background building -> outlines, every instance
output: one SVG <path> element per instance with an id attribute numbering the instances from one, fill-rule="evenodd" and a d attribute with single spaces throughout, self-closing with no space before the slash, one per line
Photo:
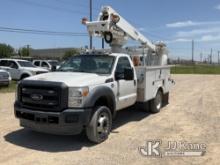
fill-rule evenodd
<path id="1" fill-rule="evenodd" d="M 30 52 L 30 57 L 38 59 L 62 59 L 67 51 L 71 51 L 73 49 L 77 49 L 82 50 L 78 48 L 50 48 L 48 49 L 31 49 Z"/>

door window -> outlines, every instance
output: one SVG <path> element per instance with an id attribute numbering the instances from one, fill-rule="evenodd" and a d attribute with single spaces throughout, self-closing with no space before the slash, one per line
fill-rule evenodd
<path id="1" fill-rule="evenodd" d="M 125 69 L 131 69 L 132 68 L 129 61 L 127 57 L 121 57 L 120 59 L 119 57 L 118 63 L 116 69 L 116 73 L 120 75 L 121 79 L 124 79 L 124 73 Z"/>
<path id="2" fill-rule="evenodd" d="M 42 62 L 42 67 L 47 68 L 49 68 L 49 66 L 46 62 Z"/>
<path id="3" fill-rule="evenodd" d="M 8 61 L 8 65 L 9 67 L 14 69 L 18 69 L 18 65 L 13 61 Z"/>
<path id="4" fill-rule="evenodd" d="M 0 66 L 4 66 L 7 67 L 8 65 L 7 66 L 8 61 L 6 60 L 1 60 L 0 62 Z"/>
<path id="5" fill-rule="evenodd" d="M 35 61 L 34 64 L 36 66 L 40 66 L 40 61 Z"/>

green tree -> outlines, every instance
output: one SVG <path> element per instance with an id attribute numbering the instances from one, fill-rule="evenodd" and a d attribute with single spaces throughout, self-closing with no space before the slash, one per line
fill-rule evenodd
<path id="1" fill-rule="evenodd" d="M 0 58 L 7 58 L 11 57 L 14 52 L 14 48 L 12 46 L 2 43 L 0 43 Z"/>
<path id="2" fill-rule="evenodd" d="M 63 60 L 65 60 L 75 55 L 79 55 L 80 53 L 81 52 L 77 49 L 73 49 L 66 51 L 64 55 Z"/>
<path id="3" fill-rule="evenodd" d="M 30 55 L 30 49 L 27 47 L 22 47 L 24 48 L 20 48 L 18 53 L 20 56 L 27 57 Z"/>

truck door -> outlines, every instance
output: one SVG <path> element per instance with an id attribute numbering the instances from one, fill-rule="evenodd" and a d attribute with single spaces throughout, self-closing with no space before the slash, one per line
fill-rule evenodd
<path id="1" fill-rule="evenodd" d="M 137 88 L 136 77 L 134 74 L 134 68 L 132 68 L 130 61 L 128 58 L 129 57 L 120 57 L 117 64 L 115 72 L 117 84 L 117 110 L 119 110 L 128 107 L 132 105 L 136 102 L 137 94 Z M 132 69 L 133 71 L 133 79 L 131 80 L 125 80 L 125 69 Z"/>
<path id="2" fill-rule="evenodd" d="M 41 64 L 41 67 L 45 69 L 49 70 L 50 68 L 48 64 L 48 62 L 47 64 L 44 60 Z"/>
<path id="3" fill-rule="evenodd" d="M 16 62 L 12 61 L 8 61 L 8 67 L 11 69 L 9 71 L 11 75 L 12 79 L 14 79 L 18 80 L 20 77 L 20 73 L 19 68 Z"/>
<path id="4" fill-rule="evenodd" d="M 35 61 L 34 64 L 35 66 L 40 67 L 40 61 Z"/>

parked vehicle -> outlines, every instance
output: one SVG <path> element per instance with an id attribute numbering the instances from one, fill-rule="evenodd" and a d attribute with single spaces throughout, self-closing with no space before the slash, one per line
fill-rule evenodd
<path id="1" fill-rule="evenodd" d="M 20 125 L 36 131 L 55 134 L 78 134 L 84 130 L 89 140 L 96 143 L 100 143 L 107 139 L 112 127 L 113 118 L 119 110 L 136 105 L 140 109 L 154 113 L 158 113 L 162 107 L 168 104 L 169 96 L 169 92 L 173 82 L 170 76 L 170 66 L 167 65 L 167 56 L 166 45 L 161 43 L 157 44 L 153 44 L 133 27 L 109 6 L 108 6 L 103 8 L 99 16 L 98 21 L 89 22 L 84 18 L 82 22 L 86 25 L 90 35 L 99 36 L 105 39 L 106 42 L 110 44 L 112 53 L 104 53 L 99 54 L 93 51 L 89 54 L 75 56 L 63 63 L 57 71 L 28 78 L 19 83 L 17 91 L 17 96 L 14 108 L 16 117 L 20 120 Z M 142 53 L 137 56 L 127 53 L 123 53 L 122 46 L 129 37 L 141 43 L 143 49 Z"/>
<path id="2" fill-rule="evenodd" d="M 11 78 L 10 73 L 6 72 L 8 71 L 2 70 L 0 68 L 0 86 L 8 86 L 10 84 Z"/>
<path id="3" fill-rule="evenodd" d="M 59 62 L 56 60 L 35 60 L 32 62 L 35 66 L 40 67 L 46 69 L 50 71 L 52 71 L 54 69 L 58 69 L 59 67 Z"/>
<path id="4" fill-rule="evenodd" d="M 49 72 L 46 69 L 38 68 L 35 66 L 30 62 L 25 60 L 15 59 L 0 59 L 0 69 L 1 69 L 5 70 L 9 72 L 13 80 L 19 80 L 35 75 L 45 73 Z"/>

